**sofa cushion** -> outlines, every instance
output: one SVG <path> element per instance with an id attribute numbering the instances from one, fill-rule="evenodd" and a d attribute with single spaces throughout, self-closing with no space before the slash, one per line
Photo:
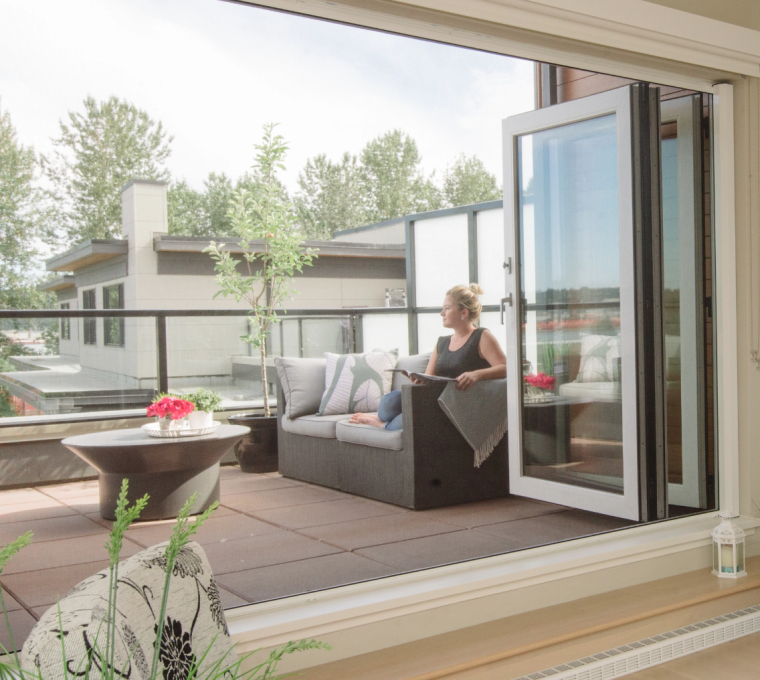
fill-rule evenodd
<path id="1" fill-rule="evenodd" d="M 165 621 L 158 621 L 164 587 L 166 563 L 165 553 L 167 542 L 153 546 L 119 563 L 115 634 L 115 675 L 134 680 L 149 680 L 156 628 L 162 629 L 158 678 L 186 678 L 193 659 L 200 663 L 196 676 L 201 679 L 216 670 L 216 663 L 221 669 L 238 662 L 229 635 L 218 588 L 205 553 L 197 543 L 191 542 L 182 548 L 175 563 L 170 582 Z M 21 656 L 21 667 L 32 677 L 59 680 L 85 675 L 87 659 L 94 660 L 89 676 L 95 680 L 102 678 L 99 650 L 105 649 L 108 609 L 109 573 L 107 568 L 84 580 L 42 615 L 24 643 Z M 70 670 L 65 673 L 62 662 L 63 645 Z M 59 632 L 59 609 L 62 628 Z"/>
<path id="2" fill-rule="evenodd" d="M 622 398 L 619 382 L 572 382 L 561 385 L 559 389 L 559 393 L 561 397 L 588 399 L 599 402 L 620 402 Z"/>
<path id="3" fill-rule="evenodd" d="M 294 358 L 279 357 L 274 360 L 286 403 L 285 415 L 292 419 L 318 412 L 324 390 L 326 363 L 326 359 Z"/>
<path id="4" fill-rule="evenodd" d="M 284 417 L 282 420 L 282 427 L 285 432 L 302 435 L 331 439 L 336 439 L 336 424 L 341 421 L 351 418 L 350 414 L 337 414 L 328 416 L 310 415 L 304 416 L 294 419 Z"/>
<path id="5" fill-rule="evenodd" d="M 392 352 L 369 352 L 362 354 L 347 354 L 343 355 L 326 353 L 325 391 L 318 411 L 319 415 L 329 415 L 377 411 L 380 399 L 391 390 L 392 372 L 396 365 L 396 354 Z"/>
<path id="6" fill-rule="evenodd" d="M 592 335 L 585 335 L 581 337 L 580 358 L 580 368 L 575 382 L 584 383 L 608 382 L 615 380 L 615 368 L 620 356 L 620 336 Z"/>
<path id="7" fill-rule="evenodd" d="M 426 369 L 432 354 L 431 352 L 414 355 L 399 358 L 396 364 L 396 368 L 405 370 L 410 373 L 416 372 L 419 373 L 424 373 Z M 394 373 L 391 390 L 400 390 L 403 385 L 408 384 L 412 383 L 407 377 L 400 373 Z"/>
<path id="8" fill-rule="evenodd" d="M 392 431 L 369 425 L 351 423 L 347 421 L 342 421 L 337 423 L 335 430 L 337 439 L 340 441 L 378 448 L 393 450 L 403 450 L 403 430 Z"/>

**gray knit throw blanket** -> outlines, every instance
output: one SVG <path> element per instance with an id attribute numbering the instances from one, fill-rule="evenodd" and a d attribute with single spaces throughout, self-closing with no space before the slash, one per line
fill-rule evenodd
<path id="1" fill-rule="evenodd" d="M 506 379 L 479 381 L 467 391 L 456 390 L 456 383 L 449 383 L 437 401 L 445 413 L 474 451 L 474 466 L 479 468 L 507 432 L 507 396 Z"/>

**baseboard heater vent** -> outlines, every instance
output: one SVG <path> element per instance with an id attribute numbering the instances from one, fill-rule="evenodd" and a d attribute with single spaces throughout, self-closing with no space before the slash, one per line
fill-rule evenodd
<path id="1" fill-rule="evenodd" d="M 612 680 L 663 663 L 760 631 L 760 604 L 726 614 L 674 630 L 537 672 L 522 676 L 515 680 L 540 680 L 544 678 L 555 680 Z"/>

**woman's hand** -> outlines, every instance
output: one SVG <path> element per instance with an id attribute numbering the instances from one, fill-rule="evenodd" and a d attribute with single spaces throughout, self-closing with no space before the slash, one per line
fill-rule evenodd
<path id="1" fill-rule="evenodd" d="M 412 384 L 416 384 L 420 385 L 425 383 L 421 380 L 417 378 L 410 375 L 409 378 L 410 382 L 412 382 Z"/>
<path id="2" fill-rule="evenodd" d="M 466 372 L 457 377 L 457 390 L 468 390 L 480 379 L 476 372 Z"/>

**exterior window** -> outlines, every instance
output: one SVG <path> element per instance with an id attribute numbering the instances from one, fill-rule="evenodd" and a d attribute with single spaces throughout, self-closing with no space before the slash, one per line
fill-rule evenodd
<path id="1" fill-rule="evenodd" d="M 60 324 L 60 339 L 65 340 L 70 340 L 70 319 L 66 318 L 62 318 Z M 70 310 L 70 303 L 63 303 L 59 306 L 61 310 Z"/>
<path id="2" fill-rule="evenodd" d="M 110 346 L 124 346 L 124 318 L 108 317 L 104 319 L 104 344 Z M 103 287 L 103 309 L 124 309 L 123 283 L 113 286 Z"/>
<path id="3" fill-rule="evenodd" d="M 96 323 L 98 321 L 94 318 L 85 318 L 83 321 L 83 342 L 87 345 L 97 345 Z M 96 309 L 96 293 L 94 289 L 83 291 L 83 309 Z"/>

